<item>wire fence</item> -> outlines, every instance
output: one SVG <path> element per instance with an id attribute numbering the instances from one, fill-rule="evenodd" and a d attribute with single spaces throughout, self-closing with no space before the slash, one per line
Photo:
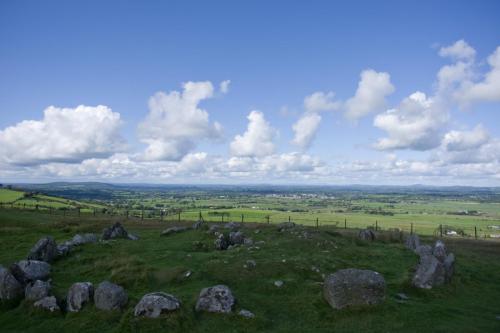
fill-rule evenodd
<path id="1" fill-rule="evenodd" d="M 84 207 L 79 208 L 57 207 L 42 205 L 28 205 L 21 203 L 0 203 L 0 209 L 17 209 L 62 216 L 69 216 L 117 217 L 138 221 L 155 221 L 167 223 L 203 221 L 214 223 L 238 222 L 263 223 L 272 224 L 270 223 L 292 222 L 303 225 L 312 226 L 318 228 L 327 226 L 344 229 L 360 229 L 369 228 L 376 231 L 395 231 L 425 235 L 431 235 L 439 237 L 457 237 L 477 239 L 500 239 L 500 220 L 488 220 L 486 225 L 463 225 L 457 226 L 429 221 L 410 222 L 402 220 L 393 219 L 389 220 L 383 219 L 372 221 L 359 221 L 359 217 L 350 219 L 333 214 L 317 216 L 313 214 L 307 215 L 296 213 L 271 212 L 267 214 L 238 214 L 214 210 L 199 210 L 193 209 L 189 210 L 173 209 L 133 209 L 109 207 L 102 208 Z"/>

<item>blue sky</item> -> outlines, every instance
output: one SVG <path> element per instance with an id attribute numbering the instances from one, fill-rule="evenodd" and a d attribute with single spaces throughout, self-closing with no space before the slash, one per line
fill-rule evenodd
<path id="1" fill-rule="evenodd" d="M 120 182 L 234 182 L 412 184 L 416 183 L 437 184 L 500 185 L 500 83 L 494 74 L 483 90 L 489 73 L 496 69 L 487 62 L 500 44 L 500 3 L 496 1 L 301 1 L 181 1 L 45 1 L 1 1 L 0 9 L 0 181 L 97 180 Z M 159 108 L 166 113 L 147 120 L 152 111 L 147 101 L 158 92 L 183 91 L 183 82 L 211 82 L 210 97 L 198 99 L 192 116 L 204 118 L 199 109 L 210 116 L 208 123 L 188 123 L 187 108 L 178 109 L 167 103 Z M 380 81 L 386 73 L 390 82 L 368 84 L 365 93 L 373 97 L 366 100 L 361 97 L 356 105 L 366 105 L 367 113 L 354 119 L 347 116 L 348 100 L 355 97 L 361 73 L 371 69 Z M 306 116 L 320 120 L 315 128 L 302 128 L 314 137 L 301 145 L 291 143 L 297 133 L 292 126 Z M 402 101 L 418 91 L 425 93 L 432 107 L 420 100 L 421 110 L 403 111 Z M 303 100 L 314 93 L 322 93 L 333 104 L 329 107 L 307 109 Z M 438 92 L 439 80 L 437 76 L 443 66 L 452 66 L 457 76 L 450 85 Z M 163 123 L 168 113 L 192 131 L 178 135 L 172 121 Z M 253 109 L 261 112 L 255 123 L 256 130 L 245 136 L 249 122 L 246 118 Z M 44 111 L 54 105 L 54 123 L 44 120 Z M 402 134 L 392 127 L 402 126 L 403 121 L 414 133 Z M 77 124 L 85 119 L 90 123 L 100 116 L 106 116 L 91 127 Z M 397 109 L 397 122 L 385 113 L 390 109 Z M 228 92 L 222 92 L 219 84 L 230 79 Z M 80 104 L 86 106 L 77 117 L 72 115 Z M 457 46 L 446 55 L 440 55 L 442 49 Z M 380 139 L 391 138 L 391 143 L 377 145 Z M 218 122 L 223 130 L 213 131 L 214 122 Z M 245 137 L 238 144 L 232 145 L 238 135 Z M 409 111 L 416 120 L 407 122 Z M 34 124 L 21 123 L 27 120 L 38 121 Z"/>

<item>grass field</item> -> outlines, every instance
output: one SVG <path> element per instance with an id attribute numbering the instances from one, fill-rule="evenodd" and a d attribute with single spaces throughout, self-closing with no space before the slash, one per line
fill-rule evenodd
<path id="1" fill-rule="evenodd" d="M 79 281 L 90 281 L 96 284 L 106 279 L 122 285 L 128 290 L 130 300 L 125 310 L 106 313 L 89 306 L 79 313 L 50 315 L 33 310 L 30 305 L 24 302 L 14 308 L 3 308 L 0 312 L 1 332 L 223 332 L 360 332 L 498 332 L 500 328 L 500 285 L 497 280 L 500 275 L 500 247 L 497 242 L 452 239 L 445 241 L 457 257 L 456 275 L 450 285 L 428 291 L 416 290 L 408 283 L 418 258 L 399 243 L 379 241 L 368 244 L 356 240 L 352 232 L 323 227 L 317 230 L 310 228 L 311 239 L 304 239 L 288 233 L 277 233 L 275 226 L 248 224 L 243 231 L 256 241 L 264 241 L 259 250 L 248 251 L 245 247 L 221 252 L 213 250 L 213 237 L 202 231 L 190 231 L 163 238 L 158 235 L 170 222 L 131 220 L 125 223 L 127 228 L 141 237 L 139 241 L 118 240 L 105 244 L 86 244 L 67 257 L 53 263 L 53 285 L 55 296 L 63 299 L 70 284 Z M 0 263 L 6 265 L 25 257 L 32 245 L 43 235 L 53 235 L 59 242 L 70 238 L 77 232 L 99 232 L 114 221 L 110 217 L 62 216 L 15 210 L 0 210 Z M 388 286 L 385 304 L 376 307 L 336 311 L 331 309 L 321 296 L 323 276 L 311 270 L 312 264 L 327 274 L 342 268 L 355 267 L 375 270 L 384 275 Z M 237 298 L 237 310 L 243 308 L 255 313 L 257 318 L 250 320 L 233 315 L 200 314 L 193 311 L 196 298 L 202 288 L 220 283 L 228 284 Z M 154 291 L 164 291 L 176 295 L 183 303 L 179 312 L 157 319 L 138 319 L 133 316 L 133 308 L 142 295 Z M 411 299 L 406 303 L 400 304 L 393 295 L 404 291 Z M 243 269 L 244 262 L 250 259 L 257 261 L 257 267 L 253 270 Z M 273 282 L 278 279 L 286 282 L 282 288 L 274 287 Z M 181 276 L 189 269 L 194 274 L 186 279 Z"/>
<path id="2" fill-rule="evenodd" d="M 0 203 L 10 203 L 20 199 L 24 197 L 24 192 L 1 188 L 0 191 Z"/>

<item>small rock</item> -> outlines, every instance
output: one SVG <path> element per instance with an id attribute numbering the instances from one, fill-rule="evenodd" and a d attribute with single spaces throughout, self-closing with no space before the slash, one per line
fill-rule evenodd
<path id="1" fill-rule="evenodd" d="M 116 239 L 120 238 L 125 239 L 136 240 L 139 238 L 136 236 L 128 233 L 121 223 L 118 222 L 116 223 L 110 227 L 103 230 L 102 239 L 105 240 Z"/>
<path id="2" fill-rule="evenodd" d="M 47 296 L 34 303 L 34 307 L 38 308 L 52 312 L 58 312 L 60 311 L 60 307 L 58 306 L 56 298 L 53 296 Z"/>
<path id="3" fill-rule="evenodd" d="M 44 281 L 49 278 L 51 267 L 47 262 L 35 260 L 22 260 L 13 264 L 10 268 L 12 275 L 24 286 L 30 282 L 35 282 L 33 281 L 40 280 Z"/>
<path id="4" fill-rule="evenodd" d="M 355 269 L 342 269 L 333 274 L 327 276 L 324 282 L 323 294 L 328 303 L 335 309 L 340 309 L 351 306 L 372 305 L 380 304 L 384 301 L 386 285 L 385 280 L 382 275 L 375 271 Z"/>
<path id="5" fill-rule="evenodd" d="M 176 310 L 180 308 L 181 303 L 175 296 L 162 292 L 155 292 L 144 295 L 140 301 L 136 306 L 134 310 L 134 316 L 141 316 L 151 318 L 158 318 L 161 314 L 171 312 Z"/>
<path id="6" fill-rule="evenodd" d="M 77 246 L 89 243 L 95 243 L 99 240 L 98 239 L 97 235 L 90 233 L 86 233 L 88 234 L 82 234 L 84 235 L 77 234 L 73 237 L 71 241 L 73 245 Z"/>
<path id="7" fill-rule="evenodd" d="M 454 273 L 455 257 L 453 253 L 449 253 L 444 261 L 443 265 L 445 272 L 445 282 L 449 283 L 451 280 Z"/>
<path id="8" fill-rule="evenodd" d="M 34 302 L 42 299 L 48 296 L 49 296 L 51 287 L 50 282 L 46 281 L 37 280 L 32 283 L 28 284 L 25 289 L 25 299 L 29 301 L 33 301 Z"/>
<path id="9" fill-rule="evenodd" d="M 224 228 L 232 230 L 236 230 L 240 228 L 240 223 L 232 222 L 230 222 L 226 224 L 225 223 Z"/>
<path id="10" fill-rule="evenodd" d="M 94 293 L 94 289 L 92 283 L 88 282 L 77 282 L 72 285 L 68 291 L 67 298 L 67 307 L 68 311 L 73 312 L 77 312 L 82 309 L 84 304 L 89 303 L 92 299 Z"/>
<path id="11" fill-rule="evenodd" d="M 376 236 L 375 237 L 375 233 L 372 230 L 368 229 L 363 229 L 365 230 L 360 230 L 358 234 L 358 238 L 365 241 L 374 241 Z"/>
<path id="12" fill-rule="evenodd" d="M 23 294 L 23 287 L 21 283 L 14 277 L 9 270 L 0 265 L 0 300 L 11 301 L 9 300 L 14 300 L 22 298 Z"/>
<path id="13" fill-rule="evenodd" d="M 226 238 L 224 234 L 220 234 L 214 242 L 215 248 L 215 249 L 220 250 L 227 250 L 230 244 L 229 245 L 229 240 Z"/>
<path id="14" fill-rule="evenodd" d="M 195 222 L 192 227 L 192 229 L 195 229 L 196 230 L 201 228 L 204 224 L 205 223 L 201 220 L 200 220 L 196 222 Z"/>
<path id="15" fill-rule="evenodd" d="M 139 237 L 137 235 L 129 233 L 127 237 L 128 239 L 134 241 L 139 240 Z"/>
<path id="16" fill-rule="evenodd" d="M 244 234 L 240 231 L 235 231 L 237 232 L 230 232 L 229 237 L 229 243 L 232 245 L 240 245 L 244 243 L 245 238 Z"/>
<path id="17" fill-rule="evenodd" d="M 409 300 L 409 298 L 406 294 L 402 293 L 398 293 L 397 295 L 396 293 L 396 298 L 403 301 Z"/>
<path id="18" fill-rule="evenodd" d="M 48 236 L 39 240 L 33 247 L 28 255 L 27 260 L 36 260 L 48 262 L 51 262 L 58 256 L 57 245 L 53 238 Z"/>
<path id="19" fill-rule="evenodd" d="M 254 269 L 256 267 L 256 263 L 255 260 L 247 260 L 245 265 L 246 267 L 246 268 L 250 269 Z"/>
<path id="20" fill-rule="evenodd" d="M 251 238 L 244 238 L 244 242 L 243 244 L 247 246 L 250 246 L 254 244 L 253 239 Z"/>
<path id="21" fill-rule="evenodd" d="M 192 272 L 191 271 L 187 271 L 182 275 L 186 278 L 187 278 L 191 276 L 192 274 Z"/>
<path id="22" fill-rule="evenodd" d="M 278 225 L 278 231 L 281 232 L 295 228 L 296 224 L 293 222 L 283 222 Z"/>
<path id="23" fill-rule="evenodd" d="M 238 314 L 243 317 L 246 318 L 250 319 L 255 317 L 255 315 L 251 312 L 248 310 L 247 310 L 244 309 L 240 310 Z"/>
<path id="24" fill-rule="evenodd" d="M 166 236 L 177 233 L 182 232 L 188 230 L 188 228 L 186 227 L 179 226 L 176 226 L 168 228 L 163 231 L 162 230 L 161 236 Z"/>
<path id="25" fill-rule="evenodd" d="M 261 232 L 261 231 L 262 230 L 258 229 L 253 232 L 256 234 L 257 234 Z"/>
<path id="26" fill-rule="evenodd" d="M 128 296 L 126 292 L 122 287 L 107 281 L 103 281 L 105 282 L 100 283 L 95 291 L 94 296 L 94 300 L 96 308 L 103 310 L 116 310 L 120 309 L 125 306 L 128 300 Z"/>
<path id="27" fill-rule="evenodd" d="M 445 244 L 440 240 L 439 240 L 437 241 L 436 241 L 432 254 L 442 263 L 444 262 L 447 256 L 447 253 Z"/>
<path id="28" fill-rule="evenodd" d="M 284 284 L 284 282 L 280 280 L 278 280 L 274 282 L 274 285 L 279 288 L 281 288 Z"/>
<path id="29" fill-rule="evenodd" d="M 200 293 L 195 307 L 196 311 L 202 311 L 220 313 L 230 313 L 235 303 L 235 299 L 232 294 L 231 290 L 225 285 L 217 285 L 212 287 L 202 289 Z"/>

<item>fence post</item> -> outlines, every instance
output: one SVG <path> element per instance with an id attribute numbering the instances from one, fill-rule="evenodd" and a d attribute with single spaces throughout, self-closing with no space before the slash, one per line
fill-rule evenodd
<path id="1" fill-rule="evenodd" d="M 241 223 L 244 223 L 244 216 L 245 215 L 241 214 Z"/>
<path id="2" fill-rule="evenodd" d="M 344 229 L 347 229 L 347 220 L 345 217 L 344 224 Z"/>
<path id="3" fill-rule="evenodd" d="M 78 216 L 80 216 L 80 212 L 81 214 L 80 209 L 78 206 L 77 210 L 78 208 Z"/>
<path id="4" fill-rule="evenodd" d="M 410 234 L 413 234 L 413 223 L 411 223 L 411 229 Z"/>
<path id="5" fill-rule="evenodd" d="M 378 220 L 376 220 L 375 227 L 375 231 L 379 230 L 378 229 Z"/>
<path id="6" fill-rule="evenodd" d="M 289 215 L 288 219 L 288 222 L 291 222 L 291 217 Z"/>
<path id="7" fill-rule="evenodd" d="M 270 216 L 268 215 L 266 217 L 268 225 L 270 222 Z"/>
<path id="8" fill-rule="evenodd" d="M 141 220 L 145 219 L 144 218 L 144 209 L 142 206 L 141 209 L 142 207 L 141 212 Z"/>
<path id="9" fill-rule="evenodd" d="M 477 228 L 478 227 L 474 226 L 474 232 L 475 238 L 477 241 Z"/>
<path id="10" fill-rule="evenodd" d="M 316 228 L 319 228 L 319 218 L 316 218 Z"/>
<path id="11" fill-rule="evenodd" d="M 221 216 L 221 220 L 223 224 L 224 222 L 224 215 L 222 212 Z"/>
<path id="12" fill-rule="evenodd" d="M 442 224 L 440 224 L 440 237 L 442 238 L 443 237 L 443 233 Z"/>
<path id="13" fill-rule="evenodd" d="M 182 221 L 181 220 L 181 213 L 179 210 L 178 215 L 178 222 Z"/>

